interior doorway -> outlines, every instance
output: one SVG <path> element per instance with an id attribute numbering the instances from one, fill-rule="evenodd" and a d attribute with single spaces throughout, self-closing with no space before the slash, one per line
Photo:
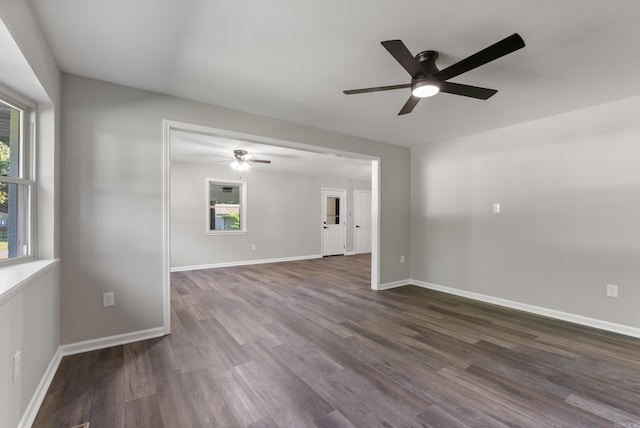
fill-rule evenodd
<path id="1" fill-rule="evenodd" d="M 321 231 L 322 252 L 322 256 L 340 255 L 344 255 L 346 251 L 346 219 L 345 215 L 346 201 L 346 190 L 342 189 L 332 189 L 322 188 L 322 227 Z"/>
<path id="2" fill-rule="evenodd" d="M 254 144 L 261 144 L 274 148 L 292 149 L 305 152 L 325 155 L 332 158 L 341 157 L 364 160 L 370 162 L 371 186 L 371 211 L 372 219 L 371 236 L 370 277 L 371 289 L 380 290 L 380 222 L 379 218 L 380 204 L 380 177 L 381 161 L 379 157 L 335 149 L 331 149 L 266 137 L 170 120 L 163 120 L 163 155 L 164 159 L 163 178 L 163 276 L 163 322 L 165 334 L 169 334 L 171 330 L 171 241 L 172 227 L 171 204 L 172 195 L 171 188 L 171 167 L 176 147 L 175 140 L 184 141 L 184 134 L 188 134 L 191 139 L 196 139 L 195 144 L 189 145 L 189 149 L 198 145 L 199 139 L 190 137 L 202 136 L 213 137 L 220 140 L 231 139 Z M 341 217 L 347 219 L 346 204 L 342 203 L 345 210 Z M 346 227 L 343 236 L 343 242 L 346 242 Z M 175 136 L 181 134 L 181 139 Z"/>

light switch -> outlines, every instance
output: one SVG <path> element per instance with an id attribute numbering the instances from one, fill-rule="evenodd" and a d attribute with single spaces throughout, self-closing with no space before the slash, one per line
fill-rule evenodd
<path id="1" fill-rule="evenodd" d="M 115 304 L 114 296 L 114 292 L 107 292 L 103 293 L 103 306 L 106 307 L 114 306 Z"/>

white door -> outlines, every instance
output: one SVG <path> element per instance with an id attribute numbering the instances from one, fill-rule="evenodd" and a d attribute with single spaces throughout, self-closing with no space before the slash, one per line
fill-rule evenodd
<path id="1" fill-rule="evenodd" d="M 322 256 L 339 255 L 344 255 L 345 251 L 345 220 L 346 191 L 334 189 L 322 189 Z"/>
<path id="2" fill-rule="evenodd" d="M 354 249 L 356 254 L 367 253 L 371 253 L 371 191 L 354 190 Z"/>

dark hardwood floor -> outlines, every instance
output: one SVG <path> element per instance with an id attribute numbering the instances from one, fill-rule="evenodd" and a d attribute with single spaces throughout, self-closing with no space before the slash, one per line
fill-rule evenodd
<path id="1" fill-rule="evenodd" d="M 369 289 L 369 256 L 365 255 L 185 272 L 172 274 L 172 334 L 166 337 L 63 358 L 34 426 L 64 428 L 90 421 L 90 427 L 465 427 L 609 427 L 640 428 L 640 340 L 531 315 L 410 286 L 377 293 Z"/>

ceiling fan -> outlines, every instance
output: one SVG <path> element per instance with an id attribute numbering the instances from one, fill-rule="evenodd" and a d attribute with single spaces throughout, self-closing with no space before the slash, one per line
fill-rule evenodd
<path id="1" fill-rule="evenodd" d="M 270 164 L 271 162 L 270 160 L 258 159 L 254 159 L 252 155 L 245 150 L 234 150 L 234 159 L 231 164 L 232 168 L 239 171 L 243 171 L 249 169 L 252 163 L 259 163 Z"/>
<path id="2" fill-rule="evenodd" d="M 342 91 L 347 95 L 407 88 L 411 88 L 411 96 L 397 115 L 403 115 L 411 112 L 417 104 L 421 98 L 432 96 L 440 92 L 486 100 L 495 94 L 497 90 L 455 83 L 448 80 L 524 47 L 525 43 L 519 34 L 515 33 L 510 36 L 440 71 L 435 64 L 438 57 L 438 51 L 427 50 L 419 53 L 414 57 L 400 39 L 380 42 L 411 76 L 411 83 Z"/>

